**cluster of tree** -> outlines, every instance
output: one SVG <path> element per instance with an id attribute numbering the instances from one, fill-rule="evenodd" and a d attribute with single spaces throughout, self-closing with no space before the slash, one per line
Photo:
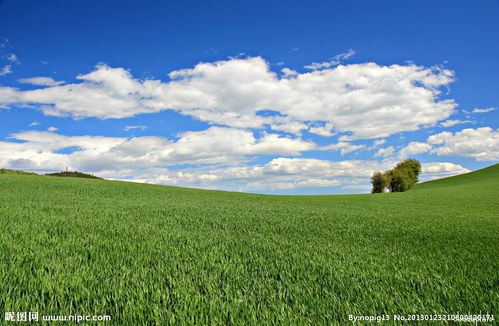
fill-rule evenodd
<path id="1" fill-rule="evenodd" d="M 420 162 L 414 159 L 408 159 L 397 164 L 393 169 L 383 172 L 375 172 L 370 179 L 373 187 L 371 193 L 382 193 L 387 187 L 392 192 L 403 192 L 409 189 L 419 181 L 418 177 L 421 172 L 421 166 Z"/>

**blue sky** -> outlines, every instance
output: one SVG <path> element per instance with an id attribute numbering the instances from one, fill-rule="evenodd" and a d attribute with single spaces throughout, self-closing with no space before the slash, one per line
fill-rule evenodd
<path id="1" fill-rule="evenodd" d="M 388 169 L 401 160 L 411 156 L 423 162 L 423 180 L 463 173 L 493 164 L 499 160 L 498 102 L 499 8 L 498 1 L 253 1 L 249 4 L 236 1 L 50 1 L 0 0 L 0 167 L 46 172 L 68 168 L 109 178 L 194 187 L 264 193 L 295 194 L 327 194 L 368 192 L 371 172 Z"/>

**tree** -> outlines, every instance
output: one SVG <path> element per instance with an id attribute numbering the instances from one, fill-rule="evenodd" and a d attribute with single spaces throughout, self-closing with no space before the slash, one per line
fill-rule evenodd
<path id="1" fill-rule="evenodd" d="M 403 192 L 409 189 L 410 185 L 410 177 L 407 175 L 406 170 L 402 169 L 398 169 L 394 168 L 394 169 L 387 171 L 388 179 L 389 177 L 388 188 L 389 188 L 391 192 Z"/>
<path id="2" fill-rule="evenodd" d="M 407 180 L 409 184 L 408 189 L 410 188 L 418 182 L 419 182 L 419 175 L 421 172 L 421 166 L 420 162 L 414 159 L 408 159 L 402 162 L 401 162 L 396 165 L 395 169 L 398 170 L 402 171 L 406 176 L 408 180 Z"/>
<path id="3" fill-rule="evenodd" d="M 379 193 L 383 192 L 385 187 L 388 187 L 391 192 L 403 192 L 409 189 L 419 181 L 419 175 L 422 171 L 420 162 L 414 159 L 408 159 L 398 163 L 393 169 L 385 171 L 384 173 L 378 172 L 373 173 L 371 180 L 373 187 L 371 193 Z"/>
<path id="4" fill-rule="evenodd" d="M 383 173 L 382 173 L 378 171 L 374 172 L 371 178 L 371 182 L 373 187 L 371 193 L 383 193 L 385 188 L 388 184 L 388 180 L 387 176 Z"/>

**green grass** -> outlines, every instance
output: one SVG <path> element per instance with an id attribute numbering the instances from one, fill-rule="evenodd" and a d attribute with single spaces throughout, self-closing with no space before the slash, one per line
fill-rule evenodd
<path id="1" fill-rule="evenodd" d="M 0 175 L 7 175 L 5 174 L 12 175 L 37 175 L 36 173 L 21 171 L 19 170 L 3 169 L 4 168 L 0 169 Z"/>
<path id="2" fill-rule="evenodd" d="M 100 180 L 21 175 L 0 175 L 0 308 L 6 311 L 38 311 L 40 315 L 105 314 L 113 316 L 112 325 L 315 325 L 348 324 L 348 315 L 492 313 L 498 313 L 499 291 L 498 273 L 499 269 L 499 164 L 489 168 L 462 176 L 424 183 L 405 193 L 331 196 L 271 196 L 200 190 Z"/>

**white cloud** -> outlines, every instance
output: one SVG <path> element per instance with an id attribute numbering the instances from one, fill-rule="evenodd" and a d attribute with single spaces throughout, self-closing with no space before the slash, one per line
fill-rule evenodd
<path id="1" fill-rule="evenodd" d="M 375 141 L 374 141 L 372 145 L 368 147 L 365 148 L 368 150 L 373 150 L 377 148 L 386 143 L 386 140 L 384 139 L 380 139 Z"/>
<path id="2" fill-rule="evenodd" d="M 40 125 L 40 123 L 35 121 L 31 123 L 30 122 L 29 127 L 36 126 Z"/>
<path id="3" fill-rule="evenodd" d="M 290 189 L 306 187 L 331 187 L 341 185 L 352 185 L 369 179 L 373 171 L 387 169 L 393 162 L 381 162 L 360 160 L 342 161 L 332 161 L 313 159 L 279 157 L 260 165 L 247 165 L 248 157 L 261 154 L 288 155 L 300 154 L 300 150 L 312 149 L 314 144 L 272 134 L 268 134 L 256 139 L 252 133 L 243 130 L 215 127 L 198 132 L 186 132 L 179 135 L 179 139 L 175 141 L 160 137 L 145 137 L 129 138 L 86 136 L 66 136 L 50 132 L 30 131 L 10 135 L 16 142 L 0 141 L 0 166 L 4 167 L 42 172 L 63 170 L 67 166 L 73 170 L 84 171 L 108 178 L 196 187 L 245 191 L 249 190 Z M 180 164 L 188 164 L 188 167 L 169 169 Z"/>
<path id="4" fill-rule="evenodd" d="M 351 145 L 351 146 L 344 148 L 343 147 L 340 151 L 341 155 L 344 155 L 348 153 L 353 152 L 358 150 L 363 149 L 367 146 L 364 145 Z"/>
<path id="5" fill-rule="evenodd" d="M 17 169 L 24 169 L 34 171 L 55 171 L 64 169 L 66 166 L 83 168 L 87 171 L 95 171 L 91 163 L 93 158 L 96 165 L 101 164 L 98 160 L 98 155 L 109 150 L 110 146 L 117 144 L 124 140 L 115 138 L 92 136 L 80 136 L 70 137 L 56 134 L 49 132 L 30 131 L 11 135 L 10 138 L 25 142 L 18 142 L 0 141 L 0 166 Z M 69 147 L 78 147 L 80 154 L 77 152 L 70 154 L 58 154 L 57 151 Z M 76 157 L 79 155 L 87 159 L 87 163 L 78 161 Z"/>
<path id="6" fill-rule="evenodd" d="M 268 181 L 259 181 L 250 183 L 247 187 L 247 189 L 270 189 L 274 190 L 279 189 L 292 189 L 308 187 L 330 187 L 342 185 L 342 181 L 337 180 L 321 179 L 310 178 L 304 180 L 292 182 L 273 182 L 269 183 Z"/>
<path id="7" fill-rule="evenodd" d="M 499 160 L 499 131 L 488 127 L 474 129 L 470 128 L 455 133 L 445 132 L 430 136 L 427 140 L 428 143 L 434 145 L 433 151 L 439 155 L 470 157 L 475 159 L 478 161 L 492 161 Z"/>
<path id="8" fill-rule="evenodd" d="M 376 170 L 379 166 L 385 164 L 380 162 L 356 160 L 344 161 L 335 161 L 337 162 L 316 159 L 294 158 L 276 158 L 265 165 L 264 170 L 265 174 L 282 175 L 303 175 L 313 177 L 321 177 L 326 178 L 350 176 L 352 177 L 365 176 L 370 176 L 372 172 Z"/>
<path id="9" fill-rule="evenodd" d="M 456 105 L 453 100 L 438 100 L 439 88 L 447 86 L 453 81 L 453 71 L 410 65 L 381 66 L 374 63 L 352 64 L 279 78 L 277 74 L 271 71 L 268 63 L 260 57 L 197 64 L 194 68 L 174 71 L 169 74 L 171 81 L 147 80 L 136 80 L 128 70 L 100 65 L 92 72 L 76 77 L 82 82 L 25 91 L 0 86 L 0 105 L 35 104 L 48 115 L 81 117 L 120 118 L 171 109 L 207 122 L 241 128 L 262 128 L 266 123 L 277 130 L 288 127 L 295 134 L 319 122 L 332 124 L 335 132 L 352 133 L 342 139 L 382 138 L 403 131 L 414 131 L 447 118 L 452 114 Z M 264 117 L 256 114 L 262 110 L 275 110 L 282 116 Z"/>
<path id="10" fill-rule="evenodd" d="M 26 78 L 18 79 L 18 82 L 26 84 L 30 84 L 38 86 L 48 86 L 52 87 L 54 86 L 58 86 L 66 82 L 62 81 L 56 81 L 53 79 L 49 77 L 32 77 L 30 78 Z"/>
<path id="11" fill-rule="evenodd" d="M 370 175 L 375 171 L 381 169 L 386 169 L 390 163 L 358 160 L 346 161 L 331 161 L 314 159 L 292 158 L 276 158 L 262 166 L 255 166 L 237 167 L 210 171 L 220 177 L 219 181 L 223 182 L 228 185 L 233 184 L 241 184 L 239 190 L 280 189 L 291 189 L 303 187 L 325 187 L 336 186 L 344 184 L 355 184 L 369 179 Z"/>
<path id="12" fill-rule="evenodd" d="M 11 67 L 13 66 L 10 65 L 6 65 L 0 69 L 0 76 L 2 76 L 12 73 Z M 1 106 L 1 102 L 0 104 Z"/>
<path id="13" fill-rule="evenodd" d="M 458 124 L 470 123 L 473 121 L 467 120 L 447 120 L 443 122 L 440 125 L 444 127 L 451 127 Z"/>
<path id="14" fill-rule="evenodd" d="M 471 172 L 469 169 L 465 168 L 460 165 L 448 162 L 432 162 L 428 163 L 424 163 L 422 166 L 422 173 L 420 177 L 421 181 L 425 181 L 442 178 L 465 173 Z"/>
<path id="15" fill-rule="evenodd" d="M 93 149 L 101 151 L 106 151 L 111 147 L 117 145 L 127 139 L 124 138 L 109 137 L 97 136 L 66 136 L 50 132 L 42 131 L 29 131 L 13 134 L 8 138 L 25 141 L 27 143 L 16 143 L 14 144 L 24 145 L 28 148 L 30 147 L 37 148 L 42 147 L 45 151 L 50 151 L 76 146 L 85 149 Z"/>
<path id="16" fill-rule="evenodd" d="M 494 107 L 490 107 L 490 108 L 481 109 L 477 108 L 474 108 L 472 112 L 475 113 L 485 113 L 497 110 L 498 109 Z"/>
<path id="17" fill-rule="evenodd" d="M 326 137 L 330 137 L 336 134 L 333 131 L 333 126 L 331 123 L 327 123 L 323 126 L 314 127 L 310 127 L 308 131 L 311 133 Z"/>
<path id="18" fill-rule="evenodd" d="M 29 131 L 11 135 L 10 138 L 26 142 L 0 142 L 0 147 L 4 147 L 0 152 L 0 166 L 14 166 L 17 160 L 23 160 L 23 166 L 27 166 L 28 161 L 32 162 L 31 170 L 44 169 L 44 166 L 69 166 L 74 169 L 90 171 L 111 170 L 130 168 L 161 167 L 183 164 L 235 164 L 246 161 L 254 155 L 276 155 L 295 156 L 301 153 L 315 148 L 315 144 L 295 138 L 284 137 L 274 134 L 267 134 L 257 139 L 251 132 L 238 129 L 212 127 L 202 131 L 181 133 L 177 142 L 165 138 L 149 136 L 129 139 L 125 138 L 90 136 L 65 136 L 50 132 Z M 71 154 L 58 154 L 58 151 L 66 148 L 75 148 Z M 48 131 L 56 131 L 55 127 L 50 127 Z"/>
<path id="19" fill-rule="evenodd" d="M 431 150 L 432 146 L 429 144 L 421 142 L 412 142 L 407 145 L 407 146 L 400 150 L 399 157 L 400 159 L 406 158 L 412 155 L 415 155 L 428 152 Z"/>
<path id="20" fill-rule="evenodd" d="M 342 182 L 338 180 L 320 179 L 311 178 L 306 180 L 300 181 L 296 183 L 295 182 L 296 187 L 324 187 L 337 186 L 342 184 Z"/>
<path id="21" fill-rule="evenodd" d="M 139 129 L 143 130 L 147 129 L 147 126 L 141 126 L 143 125 L 137 126 L 128 126 L 128 125 L 123 128 L 124 131 L 127 131 L 135 129 Z"/>
<path id="22" fill-rule="evenodd" d="M 281 117 L 267 117 L 266 119 L 266 123 L 270 125 L 271 129 L 285 132 L 297 135 L 300 135 L 301 131 L 305 129 L 307 129 L 307 125 L 303 123 L 295 121 L 292 121 L 289 119 Z"/>
<path id="23" fill-rule="evenodd" d="M 297 71 L 289 69 L 290 68 L 283 68 L 281 71 L 286 78 L 297 76 L 299 73 Z"/>
<path id="24" fill-rule="evenodd" d="M 210 127 L 209 129 L 199 132 L 186 132 L 182 133 L 180 138 L 175 144 L 175 154 L 177 159 L 182 159 L 188 161 L 198 158 L 202 160 L 203 156 L 208 156 L 211 160 L 215 158 L 218 160 L 223 158 L 227 161 L 233 160 L 227 157 L 228 154 L 236 156 L 267 154 L 268 155 L 299 155 L 300 152 L 315 149 L 315 144 L 298 139 L 284 137 L 274 134 L 266 134 L 257 140 L 252 133 L 244 130 L 218 127 Z"/>
<path id="25" fill-rule="evenodd" d="M 54 132 L 58 130 L 58 128 L 52 126 L 48 128 L 47 127 L 47 131 L 52 132 Z"/>
<path id="26" fill-rule="evenodd" d="M 366 146 L 364 145 L 355 145 L 348 142 L 339 142 L 334 144 L 328 145 L 317 149 L 324 150 L 340 150 L 340 154 L 342 155 L 362 149 L 366 148 Z"/>
<path id="27" fill-rule="evenodd" d="M 330 60 L 331 61 L 319 63 L 315 62 L 309 65 L 304 66 L 304 68 L 315 70 L 329 68 L 340 64 L 342 60 L 348 59 L 348 58 L 352 57 L 357 52 L 350 48 L 347 52 L 337 55 Z"/>
<path id="28" fill-rule="evenodd" d="M 373 148 L 379 147 L 380 146 L 386 143 L 386 140 L 384 139 L 379 139 L 381 140 L 376 140 L 373 144 Z"/>
<path id="29" fill-rule="evenodd" d="M 385 148 L 380 148 L 374 155 L 374 157 L 384 157 L 382 158 L 388 157 L 393 155 L 395 149 L 394 146 L 390 146 Z"/>

